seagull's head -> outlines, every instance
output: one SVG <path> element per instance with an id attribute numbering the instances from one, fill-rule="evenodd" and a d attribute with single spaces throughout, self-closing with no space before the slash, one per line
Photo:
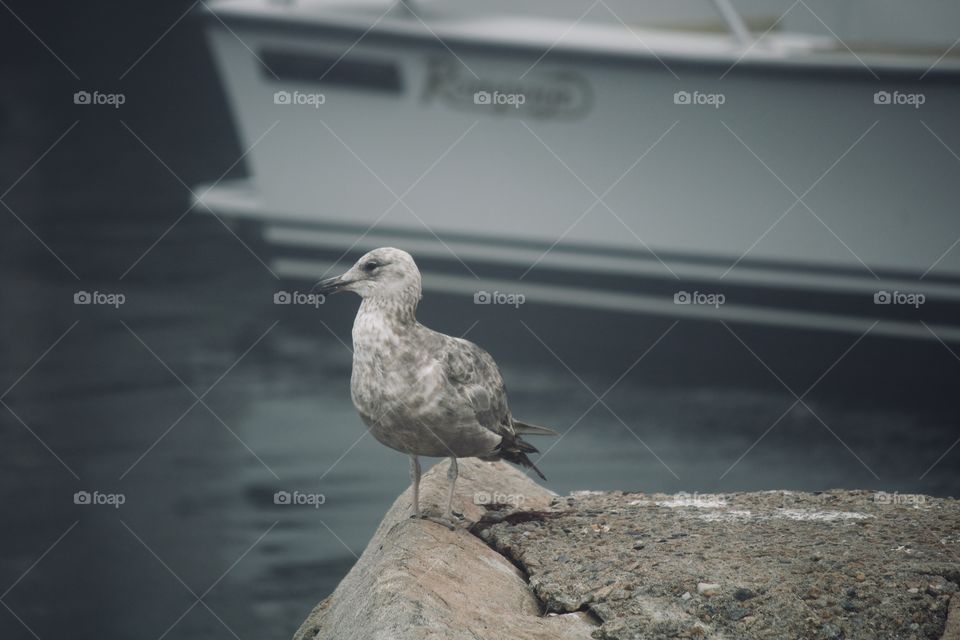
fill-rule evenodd
<path id="1" fill-rule="evenodd" d="M 421 295 L 421 276 L 419 270 L 410 254 L 400 249 L 386 247 L 372 250 L 364 255 L 347 271 L 339 276 L 320 281 L 314 287 L 313 292 L 328 295 L 342 291 L 353 291 L 365 299 L 376 299 L 416 305 Z"/>

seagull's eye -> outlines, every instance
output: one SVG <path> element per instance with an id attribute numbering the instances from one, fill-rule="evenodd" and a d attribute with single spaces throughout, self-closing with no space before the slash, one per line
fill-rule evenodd
<path id="1" fill-rule="evenodd" d="M 368 261 L 362 267 L 364 271 L 368 273 L 372 273 L 381 266 L 378 262 L 374 261 Z"/>

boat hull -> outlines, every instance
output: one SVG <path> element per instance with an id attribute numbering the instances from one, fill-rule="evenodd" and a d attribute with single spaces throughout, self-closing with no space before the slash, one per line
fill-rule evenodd
<path id="1" fill-rule="evenodd" d="M 311 247 L 349 250 L 375 243 L 398 244 L 452 266 L 444 286 L 468 291 L 485 265 L 506 266 L 514 288 L 543 283 L 555 272 L 632 282 L 617 298 L 584 291 L 573 297 L 587 306 L 709 317 L 710 308 L 674 302 L 673 293 L 724 293 L 728 318 L 856 331 L 876 317 L 903 337 L 930 337 L 917 318 L 933 320 L 947 339 L 956 340 L 952 309 L 960 297 L 960 218 L 957 214 L 960 131 L 955 115 L 960 99 L 956 72 L 889 59 L 853 61 L 835 56 L 749 55 L 707 47 L 654 55 L 580 37 L 574 46 L 542 50 L 449 27 L 450 37 L 378 26 L 361 33 L 338 24 L 222 11 L 210 23 L 209 36 L 232 106 L 253 178 L 246 185 L 214 189 L 206 198 L 215 211 L 264 222 L 270 243 L 296 255 L 281 268 L 306 275 Z M 884 293 L 922 294 L 925 306 L 882 302 L 874 297 Z"/>

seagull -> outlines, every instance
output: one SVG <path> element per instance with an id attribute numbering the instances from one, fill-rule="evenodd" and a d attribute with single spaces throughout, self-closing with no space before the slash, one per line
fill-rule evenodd
<path id="1" fill-rule="evenodd" d="M 454 528 L 452 504 L 458 471 L 457 458 L 476 457 L 486 460 L 506 460 L 532 470 L 543 480 L 547 480 L 527 455 L 539 452 L 520 435 L 559 435 L 553 430 L 515 420 L 509 410 L 504 382 L 493 358 L 474 343 L 429 329 L 416 320 L 416 309 L 422 293 L 420 272 L 409 252 L 394 248 L 378 248 L 366 253 L 344 274 L 316 283 L 312 292 L 327 295 L 350 290 L 363 298 L 352 328 L 353 352 L 351 399 L 364 423 L 379 442 L 409 456 L 413 498 L 410 518 L 427 519 Z M 447 502 L 442 518 L 422 515 L 419 504 L 419 485 L 421 474 L 419 456 L 449 457 Z"/>

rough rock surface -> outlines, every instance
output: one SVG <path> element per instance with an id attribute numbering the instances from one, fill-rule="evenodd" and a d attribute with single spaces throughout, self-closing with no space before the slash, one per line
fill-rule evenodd
<path id="1" fill-rule="evenodd" d="M 398 640 L 431 639 L 508 640 L 589 639 L 595 627 L 586 614 L 544 615 L 523 574 L 508 560 L 466 529 L 486 512 L 477 504 L 500 499 L 535 509 L 547 507 L 555 496 L 507 464 L 461 459 L 454 509 L 465 515 L 464 526 L 453 531 L 430 521 L 409 519 L 411 492 L 409 488 L 392 506 L 355 566 L 330 597 L 316 607 L 295 635 L 295 640 Z M 421 484 L 421 506 L 427 513 L 438 513 L 445 496 L 447 462 L 442 462 L 425 474 Z"/>
<path id="2" fill-rule="evenodd" d="M 717 495 L 660 495 L 582 492 L 558 499 L 535 519 L 525 516 L 512 525 L 509 513 L 504 522 L 476 527 L 482 537 L 524 569 L 538 597 L 549 611 L 590 611 L 603 625 L 593 633 L 596 639 L 711 638 L 937 639 L 957 637 L 960 608 L 960 504 L 957 500 L 915 496 L 878 496 L 868 491 L 833 491 L 815 494 L 776 492 Z"/>
<path id="3" fill-rule="evenodd" d="M 331 596 L 313 610 L 294 640 L 465 638 L 473 640 L 572 638 L 618 639 L 701 638 L 919 639 L 960 640 L 960 501 L 920 496 L 880 496 L 859 490 L 817 493 L 768 492 L 709 495 L 580 492 L 558 498 L 505 464 L 463 460 L 455 507 L 466 515 L 464 526 L 453 532 L 432 522 L 408 520 L 409 490 L 393 505 L 359 561 Z M 447 464 L 443 461 L 424 476 L 422 502 L 435 513 L 443 497 Z"/>

